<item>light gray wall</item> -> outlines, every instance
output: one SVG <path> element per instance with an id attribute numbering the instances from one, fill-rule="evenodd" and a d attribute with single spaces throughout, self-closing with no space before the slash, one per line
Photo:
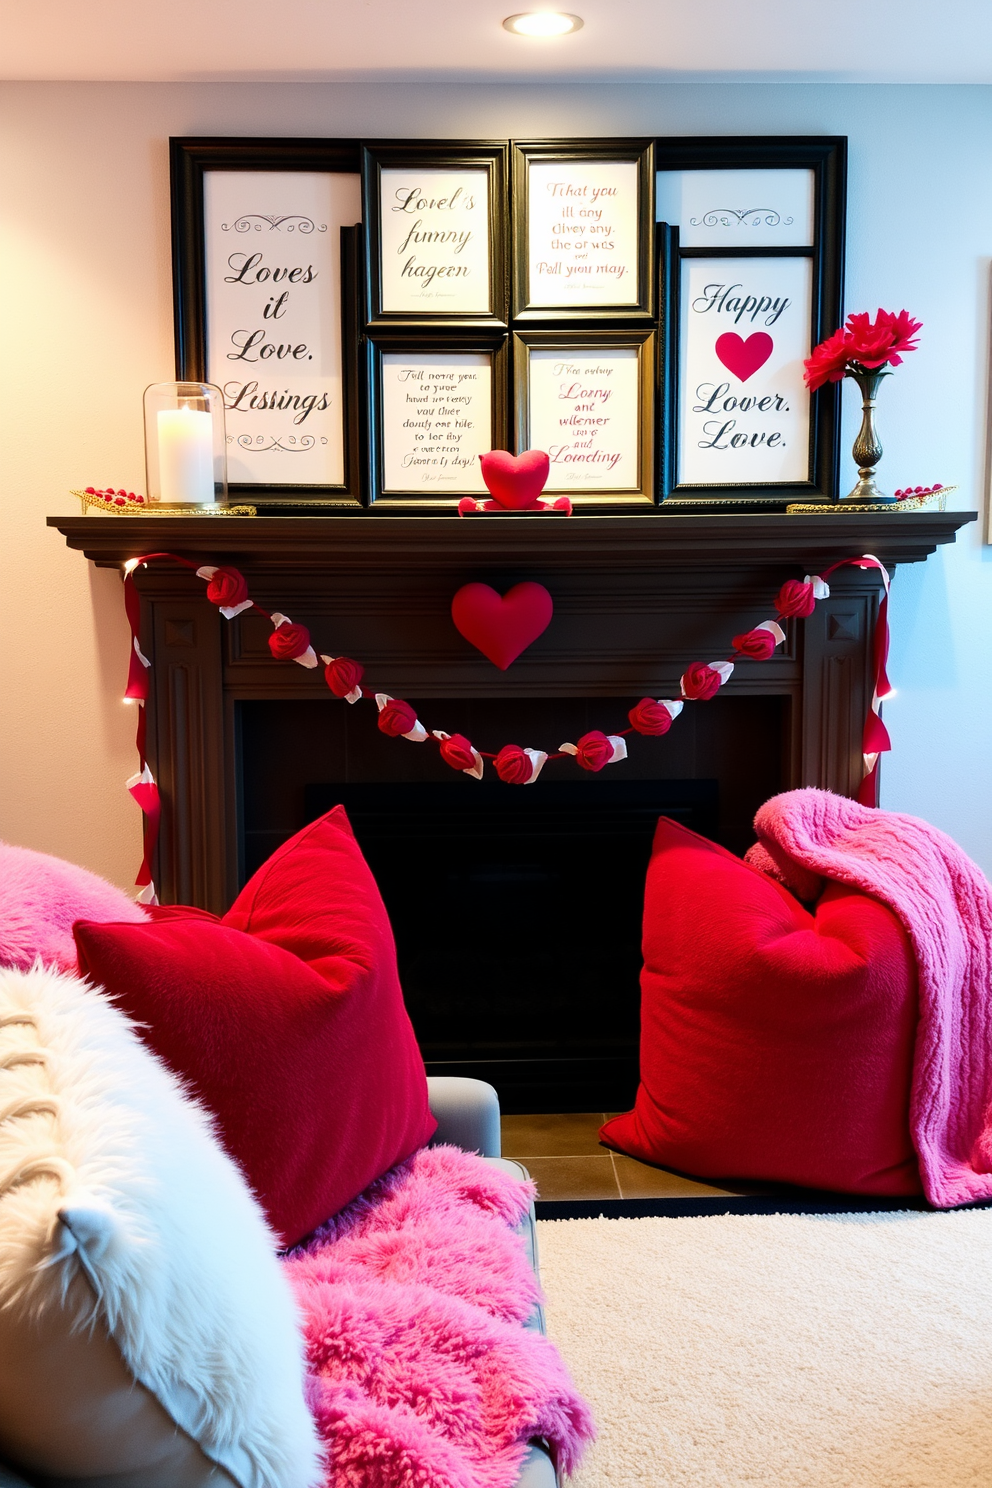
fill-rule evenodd
<path id="1" fill-rule="evenodd" d="M 172 375 L 167 138 L 177 134 L 414 136 L 676 134 L 848 134 L 851 143 L 847 294 L 848 309 L 907 308 L 925 322 L 920 349 L 882 387 L 880 415 L 885 486 L 958 483 L 960 506 L 983 503 L 992 214 L 992 88 L 840 85 L 450 85 L 375 81 L 345 84 L 5 85 L 0 92 L 0 250 L 5 301 L 0 362 L 0 561 L 6 641 L 0 649 L 0 836 L 68 856 L 127 884 L 138 855 L 138 821 L 121 785 L 132 766 L 132 716 L 118 702 L 127 644 L 115 575 L 91 570 L 42 527 L 45 514 L 71 509 L 64 492 L 74 484 L 143 484 L 140 396 L 143 385 Z M 883 805 L 927 818 L 954 836 L 992 873 L 992 646 L 992 561 L 976 524 L 926 564 L 900 571 L 894 590 L 891 677 L 899 692 L 885 710 L 895 749 L 884 764 Z M 846 388 L 847 445 L 856 428 L 854 391 Z"/>

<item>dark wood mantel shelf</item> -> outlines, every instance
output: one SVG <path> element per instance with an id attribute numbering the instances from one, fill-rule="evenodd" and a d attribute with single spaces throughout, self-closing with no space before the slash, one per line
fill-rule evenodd
<path id="1" fill-rule="evenodd" d="M 796 564 L 812 569 L 834 560 L 870 551 L 888 565 L 922 561 L 978 515 L 974 512 L 918 512 L 890 514 L 668 514 L 605 516 L 388 517 L 384 516 L 219 518 L 191 517 L 49 517 L 48 524 L 63 533 L 69 545 L 100 566 L 115 566 L 146 551 L 165 548 L 183 555 L 257 560 L 268 568 L 321 569 L 344 567 L 393 571 L 426 563 L 434 570 L 464 570 L 467 564 L 505 568 L 522 565 L 560 571 L 577 565 L 585 569 L 650 568 L 702 564 L 715 568 L 757 562 Z"/>
<path id="2" fill-rule="evenodd" d="M 422 704 L 437 699 L 426 721 L 456 728 L 470 706 L 522 707 L 551 701 L 677 696 L 681 671 L 693 659 L 725 655 L 730 636 L 768 618 L 772 599 L 784 579 L 821 571 L 836 560 L 872 553 L 890 568 L 924 560 L 977 514 L 926 511 L 902 514 L 657 514 L 648 516 L 340 517 L 53 517 L 48 522 L 91 561 L 107 568 L 156 550 L 241 569 L 257 602 L 309 626 L 316 650 L 358 657 L 367 667 L 367 683 Z M 244 720 L 259 703 L 283 707 L 289 720 L 326 708 L 327 725 L 350 727 L 350 710 L 336 706 L 320 672 L 272 662 L 265 617 L 251 613 L 225 623 L 192 572 L 169 562 L 151 562 L 134 576 L 142 604 L 142 647 L 153 663 L 148 725 L 148 753 L 162 791 L 163 813 L 156 878 L 163 900 L 225 910 L 243 876 L 239 844 L 245 809 L 240 765 Z M 724 719 L 745 774 L 749 768 L 747 728 L 733 721 L 750 699 L 768 698 L 782 724 L 772 748 L 782 756 L 771 789 L 813 784 L 853 795 L 862 776 L 861 733 L 872 690 L 871 643 L 880 587 L 877 573 L 844 568 L 808 621 L 788 623 L 786 641 L 769 660 L 741 666 L 709 716 Z M 451 596 L 460 585 L 480 578 L 502 589 L 525 578 L 545 583 L 554 596 L 554 621 L 508 672 L 500 672 L 463 640 L 450 621 Z M 687 750 L 683 775 L 711 767 L 690 752 L 695 725 L 690 714 L 671 749 L 657 751 L 659 778 L 676 748 Z M 402 771 L 414 760 L 397 749 L 388 756 Z M 559 743 L 549 723 L 539 748 Z"/>

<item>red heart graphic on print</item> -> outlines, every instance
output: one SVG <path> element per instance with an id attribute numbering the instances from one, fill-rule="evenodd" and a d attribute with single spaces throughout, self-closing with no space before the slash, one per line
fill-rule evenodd
<path id="1" fill-rule="evenodd" d="M 765 332 L 752 333 L 745 341 L 736 332 L 728 332 L 721 335 L 715 343 L 715 352 L 722 364 L 743 382 L 761 368 L 769 358 L 774 348 L 773 338 Z"/>
<path id="2" fill-rule="evenodd" d="M 480 456 L 481 468 L 483 479 L 493 499 L 506 509 L 524 509 L 534 505 L 540 496 L 548 479 L 550 462 L 548 454 L 538 450 L 528 450 L 515 457 L 504 450 L 494 450 Z"/>
<path id="3" fill-rule="evenodd" d="M 453 597 L 451 608 L 452 621 L 463 637 L 501 670 L 506 670 L 518 656 L 544 632 L 552 619 L 553 603 L 550 593 L 539 583 L 521 581 L 502 596 L 488 584 L 474 582 L 463 586 Z"/>

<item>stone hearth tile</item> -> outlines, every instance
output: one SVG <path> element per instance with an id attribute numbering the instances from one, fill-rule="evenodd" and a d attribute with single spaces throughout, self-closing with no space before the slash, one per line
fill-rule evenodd
<path id="1" fill-rule="evenodd" d="M 538 1186 L 538 1199 L 545 1201 L 616 1199 L 621 1197 L 614 1171 L 612 1156 L 607 1154 L 598 1156 L 540 1157 L 526 1160 L 525 1165 Z"/>
<path id="2" fill-rule="evenodd" d="M 603 1150 L 599 1143 L 598 1131 L 604 1120 L 603 1112 L 587 1113 L 539 1114 L 503 1115 L 501 1120 L 503 1155 L 508 1158 L 520 1159 L 580 1156 L 603 1156 Z"/>
<path id="3" fill-rule="evenodd" d="M 740 1191 L 726 1187 L 718 1187 L 642 1163 L 630 1157 L 614 1153 L 613 1160 L 622 1197 L 626 1199 L 672 1197 L 713 1197 Z"/>

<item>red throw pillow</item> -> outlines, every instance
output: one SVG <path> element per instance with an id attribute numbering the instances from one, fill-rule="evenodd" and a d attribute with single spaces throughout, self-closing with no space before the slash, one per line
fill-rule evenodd
<path id="1" fill-rule="evenodd" d="M 142 1037 L 213 1111 L 226 1149 L 239 1163 L 285 1245 L 292 1245 L 358 1195 L 371 1181 L 427 1142 L 437 1126 L 429 1112 L 425 1071 L 400 989 L 391 927 L 381 896 L 340 806 L 286 842 L 251 879 L 222 920 L 192 908 L 157 910 L 151 924 L 75 924 L 80 970 L 109 991 L 122 1009 L 139 1023 Z"/>
<path id="2" fill-rule="evenodd" d="M 810 914 L 784 887 L 720 847 L 662 817 L 658 825 L 646 882 L 642 985 L 641 1081 L 634 1110 L 607 1122 L 600 1133 L 606 1144 L 639 1158 L 702 1177 L 782 1181 L 831 1191 L 896 1195 L 922 1191 L 908 1117 L 917 1010 L 916 966 L 905 931 L 893 913 L 876 899 L 836 883 L 827 888 Z"/>

